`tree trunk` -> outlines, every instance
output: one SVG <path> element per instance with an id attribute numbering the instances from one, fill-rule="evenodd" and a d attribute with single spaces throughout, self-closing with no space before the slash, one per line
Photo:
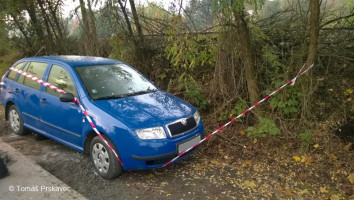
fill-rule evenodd
<path id="1" fill-rule="evenodd" d="M 315 60 L 317 52 L 318 46 L 319 30 L 320 26 L 319 22 L 320 10 L 320 5 L 319 0 L 312 0 L 308 3 L 310 3 L 311 15 L 310 13 L 309 35 L 308 54 L 307 52 L 306 67 L 307 67 L 313 64 Z M 311 78 L 306 79 L 301 82 L 301 87 L 304 94 L 302 98 L 302 104 L 301 123 L 305 123 L 311 115 L 312 114 L 309 108 L 310 103 L 308 103 L 312 101 L 313 86 L 311 77 L 309 76 Z"/>
<path id="2" fill-rule="evenodd" d="M 306 66 L 310 66 L 314 62 L 316 55 L 318 46 L 319 28 L 320 24 L 319 23 L 320 9 L 320 5 L 319 0 L 311 0 L 310 3 L 311 14 L 310 18 L 309 37 L 309 45 L 306 63 Z"/>
<path id="3" fill-rule="evenodd" d="M 127 25 L 128 33 L 131 37 L 134 37 L 133 31 L 132 30 L 131 23 L 130 23 L 128 15 L 126 11 L 125 6 L 123 6 L 123 2 L 122 4 L 121 0 L 118 0 L 118 4 L 120 5 L 121 10 L 123 13 L 126 24 Z"/>
<path id="4" fill-rule="evenodd" d="M 53 35 L 56 36 L 54 31 L 55 29 L 52 31 L 51 27 L 53 28 L 51 25 L 50 27 L 51 23 L 50 20 L 47 14 L 43 4 L 42 0 L 37 0 L 37 2 L 40 8 L 42 15 L 44 24 L 46 28 L 48 40 L 50 47 L 54 47 L 56 42 L 53 37 Z"/>
<path id="5" fill-rule="evenodd" d="M 34 2 L 31 0 L 27 0 L 25 1 L 26 9 L 30 17 L 30 19 L 34 27 L 38 37 L 40 38 L 44 38 L 45 39 L 42 29 L 41 24 L 37 17 L 36 12 L 36 10 Z"/>
<path id="6" fill-rule="evenodd" d="M 258 100 L 258 92 L 257 79 L 255 73 L 253 60 L 251 51 L 249 31 L 246 23 L 244 19 L 243 8 L 240 14 L 239 11 L 234 10 L 233 13 L 235 18 L 238 38 L 240 43 L 240 48 L 241 56 L 243 60 L 244 70 L 246 78 L 248 93 L 251 104 L 255 104 Z"/>
<path id="7" fill-rule="evenodd" d="M 55 24 L 55 26 L 57 30 L 59 38 L 62 41 L 64 37 L 63 31 L 64 33 L 64 28 L 62 23 L 60 23 L 59 19 L 58 21 L 57 9 L 59 4 L 61 0 L 58 0 L 56 6 L 54 6 L 54 9 L 52 4 L 51 1 L 47 1 L 49 10 L 51 14 Z"/>
<path id="8" fill-rule="evenodd" d="M 142 45 L 143 45 L 143 40 L 144 42 L 143 35 L 141 25 L 139 21 L 139 19 L 135 6 L 134 0 L 129 0 L 131 7 L 133 17 L 135 25 L 137 30 L 138 36 L 138 42 L 139 46 Z"/>
<path id="9" fill-rule="evenodd" d="M 88 14 L 89 22 L 90 38 L 91 38 L 92 46 L 93 49 L 92 50 L 94 54 L 94 55 L 99 56 L 100 54 L 100 50 L 98 44 L 98 39 L 96 26 L 95 21 L 94 13 L 92 9 L 92 6 L 90 0 L 87 0 L 89 15 Z"/>
<path id="10" fill-rule="evenodd" d="M 93 20 L 91 14 L 88 14 L 86 9 L 84 0 L 80 0 L 80 6 L 82 17 L 84 33 L 84 38 L 85 52 L 87 55 L 96 56 L 99 54 L 97 35 L 94 19 Z M 91 0 L 88 0 L 88 11 L 91 12 L 92 12 L 90 1 Z"/>
<path id="11" fill-rule="evenodd" d="M 82 18 L 83 25 L 82 23 L 82 25 L 84 34 L 84 38 L 85 42 L 84 40 L 85 52 L 86 54 L 90 55 L 90 48 L 88 43 L 87 42 L 89 38 L 87 34 L 89 34 L 89 24 L 86 11 L 85 4 L 84 0 L 80 0 L 80 7 Z"/>

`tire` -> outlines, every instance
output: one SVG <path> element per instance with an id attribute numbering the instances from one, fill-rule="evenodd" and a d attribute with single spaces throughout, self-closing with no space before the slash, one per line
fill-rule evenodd
<path id="1" fill-rule="evenodd" d="M 91 142 L 90 149 L 90 154 L 92 162 L 94 166 L 95 170 L 99 175 L 105 179 L 112 179 L 117 177 L 123 172 L 123 168 L 114 154 L 110 149 L 108 145 L 98 136 L 95 136 Z M 102 135 L 113 148 L 118 153 L 112 141 L 107 137 L 103 135 Z"/>
<path id="2" fill-rule="evenodd" d="M 8 117 L 10 124 L 11 130 L 17 135 L 24 135 L 29 132 L 28 131 L 24 126 L 24 123 L 21 115 L 18 109 L 15 105 L 11 105 L 8 112 Z"/>
<path id="3" fill-rule="evenodd" d="M 0 157 L 0 179 L 4 177 L 8 174 L 8 170 L 2 159 Z"/>

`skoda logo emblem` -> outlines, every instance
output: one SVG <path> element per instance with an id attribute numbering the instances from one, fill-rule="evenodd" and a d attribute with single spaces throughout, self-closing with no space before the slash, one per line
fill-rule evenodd
<path id="1" fill-rule="evenodd" d="M 187 120 L 185 119 L 181 119 L 182 126 L 183 124 L 184 126 L 187 125 Z"/>

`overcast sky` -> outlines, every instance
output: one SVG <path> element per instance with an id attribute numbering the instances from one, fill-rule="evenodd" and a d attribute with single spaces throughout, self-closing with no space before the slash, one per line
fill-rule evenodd
<path id="1" fill-rule="evenodd" d="M 172 1 L 173 2 L 175 1 L 173 0 L 135 0 L 135 4 L 136 6 L 141 5 L 147 5 L 149 1 L 150 2 L 155 2 L 164 6 L 165 9 L 167 10 Z M 68 16 L 70 12 L 76 8 L 78 5 L 79 7 L 79 0 L 64 0 L 64 12 L 65 16 Z M 188 1 L 189 0 L 183 0 L 183 5 L 185 6 Z M 98 8 L 101 6 L 100 1 L 97 6 Z M 129 4 L 128 2 L 127 4 Z M 129 5 L 128 6 L 129 8 Z"/>

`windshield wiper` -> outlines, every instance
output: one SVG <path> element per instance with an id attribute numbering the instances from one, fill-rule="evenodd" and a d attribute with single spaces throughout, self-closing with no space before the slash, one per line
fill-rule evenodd
<path id="1" fill-rule="evenodd" d="M 93 98 L 93 100 L 101 100 L 110 99 L 114 99 L 123 98 L 127 96 L 125 95 L 110 95 L 112 96 L 107 96 L 101 97 Z"/>
<path id="2" fill-rule="evenodd" d="M 149 89 L 147 90 L 136 92 L 125 94 L 126 97 L 130 96 L 134 96 L 138 95 L 145 94 L 157 91 L 157 89 Z"/>
<path id="3" fill-rule="evenodd" d="M 114 95 L 101 97 L 93 98 L 93 100 L 99 100 L 114 99 L 122 98 L 126 97 L 139 95 L 144 94 L 145 94 L 157 91 L 157 89 L 149 89 L 147 90 L 136 92 L 126 94 Z"/>

